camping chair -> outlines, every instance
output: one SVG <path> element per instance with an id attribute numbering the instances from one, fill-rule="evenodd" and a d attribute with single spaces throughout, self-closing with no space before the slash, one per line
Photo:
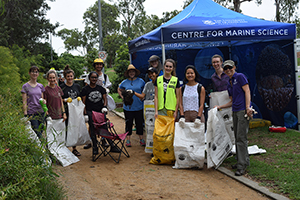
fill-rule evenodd
<path id="1" fill-rule="evenodd" d="M 93 161 L 96 161 L 99 157 L 103 155 L 104 156 L 108 155 L 117 163 L 119 163 L 122 152 L 126 157 L 130 157 L 129 153 L 128 152 L 125 147 L 125 139 L 128 133 L 129 132 L 127 132 L 123 134 L 117 134 L 114 128 L 114 125 L 106 118 L 105 114 L 93 111 L 92 114 L 93 123 L 94 123 L 96 137 L 99 138 L 99 137 L 107 139 L 112 141 L 112 144 L 119 150 L 118 154 L 119 154 L 117 159 L 116 159 L 112 156 L 110 151 L 111 145 L 102 145 L 100 141 L 97 139 L 97 146 L 100 150 L 100 154 L 98 155 L 93 155 Z"/>

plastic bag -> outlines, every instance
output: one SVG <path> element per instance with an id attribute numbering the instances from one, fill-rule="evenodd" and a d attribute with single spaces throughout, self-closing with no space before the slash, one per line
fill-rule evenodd
<path id="1" fill-rule="evenodd" d="M 65 167 L 74 163 L 78 162 L 79 160 L 65 145 L 65 122 L 63 122 L 63 119 L 56 119 L 58 120 L 47 121 L 47 131 L 46 129 L 48 146 L 50 152 L 59 160 L 63 167 Z"/>
<path id="2" fill-rule="evenodd" d="M 90 137 L 86 126 L 84 117 L 83 112 L 85 106 L 82 101 L 77 101 L 79 100 L 75 99 L 70 103 L 68 103 L 69 117 L 67 132 L 66 146 L 70 147 L 71 146 L 76 146 L 88 144 L 90 143 Z"/>
<path id="3" fill-rule="evenodd" d="M 108 93 L 107 95 L 107 107 L 109 111 L 110 109 L 110 111 L 115 109 L 116 107 L 116 105 L 114 100 Z"/>
<path id="4" fill-rule="evenodd" d="M 155 114 L 154 101 L 152 100 L 145 100 L 144 103 L 144 117 L 145 121 L 146 137 L 146 141 L 145 152 L 148 153 L 153 153 L 153 136 L 155 119 L 154 114 Z"/>
<path id="5" fill-rule="evenodd" d="M 154 157 L 150 160 L 150 164 L 173 164 L 175 163 L 175 159 L 173 143 L 174 139 L 174 132 L 175 128 L 174 123 L 174 119 L 173 117 L 158 115 L 157 119 L 155 121 L 155 126 L 153 134 L 153 153 Z"/>
<path id="6" fill-rule="evenodd" d="M 207 144 L 206 148 L 207 152 L 207 168 L 209 168 L 213 167 L 217 168 L 221 165 L 223 161 L 227 156 L 230 152 L 232 148 L 232 143 L 230 139 L 229 135 L 226 130 L 225 124 L 219 112 L 218 114 L 217 108 L 212 108 L 214 109 L 209 110 L 208 115 L 207 128 L 207 132 L 206 136 Z"/>
<path id="7" fill-rule="evenodd" d="M 194 123 L 190 122 L 186 122 L 184 128 L 180 127 L 178 122 L 176 122 L 175 125 L 174 149 L 176 159 L 175 166 L 172 167 L 175 168 L 190 168 L 194 167 L 203 168 L 205 157 L 205 139 L 204 132 L 205 126 L 202 122 L 199 128 L 194 128 Z"/>

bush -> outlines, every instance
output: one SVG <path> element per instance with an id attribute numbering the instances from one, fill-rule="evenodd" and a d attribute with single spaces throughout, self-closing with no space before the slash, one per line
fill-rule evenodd
<path id="1" fill-rule="evenodd" d="M 27 131 L 25 129 L 25 124 L 19 119 L 23 116 L 20 115 L 22 107 L 20 89 L 21 91 L 22 84 L 20 78 L 19 70 L 16 64 L 16 59 L 8 48 L 4 47 L 0 47 L 0 83 L 2 86 L 0 89 L 0 175 L 0 199 L 65 199 L 65 193 L 63 189 L 55 179 L 57 175 L 52 171 L 52 167 L 45 160 L 50 161 L 48 152 L 37 145 L 37 143 L 31 141 L 28 137 Z"/>
<path id="2" fill-rule="evenodd" d="M 111 81 L 113 85 L 112 86 L 111 91 L 112 93 L 116 93 L 119 85 L 126 77 L 124 76 L 124 72 L 127 70 L 129 63 L 130 65 L 128 48 L 127 44 L 123 44 L 119 49 L 117 52 L 117 56 L 115 60 L 114 70 L 117 76 Z"/>

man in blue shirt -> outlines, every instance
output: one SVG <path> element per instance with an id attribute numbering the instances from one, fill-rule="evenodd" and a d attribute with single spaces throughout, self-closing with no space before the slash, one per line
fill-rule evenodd
<path id="1" fill-rule="evenodd" d="M 252 111 L 250 107 L 250 103 L 251 99 L 249 86 L 248 81 L 244 74 L 235 72 L 236 66 L 232 60 L 228 60 L 224 62 L 223 69 L 226 75 L 228 75 L 230 79 L 227 85 L 227 88 L 231 101 L 221 106 L 217 106 L 218 109 L 224 108 L 232 106 L 233 118 L 233 124 L 235 139 L 237 164 L 233 165 L 232 168 L 237 170 L 235 173 L 236 177 L 245 174 L 246 168 L 250 163 L 248 152 L 247 135 L 249 127 L 249 120 L 252 116 Z"/>

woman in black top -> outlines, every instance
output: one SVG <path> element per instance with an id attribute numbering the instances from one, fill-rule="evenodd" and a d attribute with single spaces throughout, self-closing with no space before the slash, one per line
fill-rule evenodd
<path id="1" fill-rule="evenodd" d="M 74 83 L 74 78 L 75 74 L 73 70 L 71 69 L 70 69 L 69 65 L 66 65 L 63 74 L 66 79 L 66 82 L 63 82 L 60 86 L 63 92 L 63 96 L 62 97 L 64 100 L 64 105 L 67 116 L 66 123 L 66 128 L 68 125 L 68 121 L 69 117 L 68 106 L 66 101 L 69 97 L 74 100 L 75 99 L 80 95 L 80 87 L 78 84 Z M 81 154 L 77 151 L 76 146 L 73 146 L 73 150 L 72 153 L 77 156 L 81 156 Z M 76 116 L 71 116 L 74 117 Z M 67 134 L 67 131 L 66 132 Z"/>
<path id="2" fill-rule="evenodd" d="M 88 75 L 89 81 L 90 79 L 90 84 L 84 87 L 82 90 L 81 94 L 83 103 L 85 103 L 86 107 L 85 108 L 85 114 L 87 114 L 89 119 L 88 123 L 89 125 L 90 135 L 92 140 L 93 146 L 93 155 L 97 155 L 98 153 L 97 141 L 95 133 L 93 121 L 92 116 L 92 111 L 107 113 L 108 111 L 106 107 L 107 105 L 107 97 L 106 90 L 101 86 L 96 84 L 99 75 L 95 72 L 93 71 Z M 111 146 L 110 152 L 120 152 L 117 148 L 113 146 L 112 140 L 107 139 Z"/>

